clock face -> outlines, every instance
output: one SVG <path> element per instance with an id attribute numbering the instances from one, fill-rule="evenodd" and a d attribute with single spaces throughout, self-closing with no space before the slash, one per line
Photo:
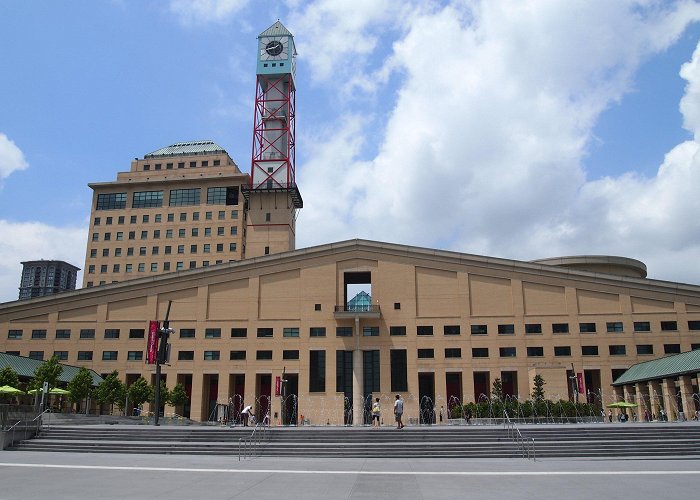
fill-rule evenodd
<path id="1" fill-rule="evenodd" d="M 269 37 L 260 39 L 260 58 L 262 61 L 277 60 L 284 60 L 288 59 L 288 39 L 285 37 Z"/>

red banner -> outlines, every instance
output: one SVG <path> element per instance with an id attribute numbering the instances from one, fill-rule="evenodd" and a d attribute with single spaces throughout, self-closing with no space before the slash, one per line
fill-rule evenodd
<path id="1" fill-rule="evenodd" d="M 585 394 L 585 387 L 584 374 L 579 372 L 577 374 L 578 390 L 579 394 Z"/>
<path id="2" fill-rule="evenodd" d="M 278 397 L 280 396 L 281 392 L 281 378 L 280 376 L 276 376 L 275 381 L 275 396 Z"/>
<path id="3" fill-rule="evenodd" d="M 158 345 L 159 342 L 158 333 L 160 325 L 158 321 L 149 321 L 149 331 L 147 349 L 147 364 L 155 364 L 157 359 Z"/>

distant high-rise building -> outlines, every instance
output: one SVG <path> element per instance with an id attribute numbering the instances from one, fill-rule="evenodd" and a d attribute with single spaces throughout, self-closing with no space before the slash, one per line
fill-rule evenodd
<path id="1" fill-rule="evenodd" d="M 38 260 L 36 261 L 28 261 L 22 262 L 23 268 L 19 292 L 19 299 L 21 300 L 50 295 L 70 290 L 75 290 L 76 286 L 77 272 L 81 269 L 64 261 L 52 260 Z"/>

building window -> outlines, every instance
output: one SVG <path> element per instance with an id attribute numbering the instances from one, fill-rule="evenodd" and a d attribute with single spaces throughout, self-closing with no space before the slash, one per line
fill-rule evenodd
<path id="1" fill-rule="evenodd" d="M 185 206 L 200 205 L 200 188 L 191 188 L 189 189 L 178 189 L 170 190 L 169 206 Z"/>
<path id="2" fill-rule="evenodd" d="M 230 360 L 245 360 L 246 358 L 246 351 L 244 350 L 239 350 L 237 351 L 230 351 Z"/>
<path id="3" fill-rule="evenodd" d="M 638 355 L 653 355 L 654 353 L 652 344 L 642 344 L 640 345 L 636 345 L 637 356 Z"/>
<path id="4" fill-rule="evenodd" d="M 128 351 L 127 356 L 127 361 L 142 361 L 143 359 L 143 351 Z"/>
<path id="5" fill-rule="evenodd" d="M 299 358 L 299 350 L 283 350 L 283 360 L 298 360 Z"/>
<path id="6" fill-rule="evenodd" d="M 179 330 L 180 338 L 195 338 L 195 329 L 186 328 L 182 328 Z"/>
<path id="7" fill-rule="evenodd" d="M 237 243 L 233 242 L 234 243 L 229 243 L 229 251 L 231 252 L 235 252 L 237 249 Z"/>
<path id="8" fill-rule="evenodd" d="M 153 272 L 157 272 L 158 268 L 158 264 L 156 263 L 151 263 L 150 267 L 150 271 Z"/>
<path id="9" fill-rule="evenodd" d="M 79 338 L 82 339 L 94 339 L 95 337 L 95 330 L 93 329 L 81 329 L 80 331 Z"/>
<path id="10" fill-rule="evenodd" d="M 180 261 L 178 262 L 176 262 L 176 271 L 179 271 L 184 270 L 184 262 Z"/>
<path id="11" fill-rule="evenodd" d="M 579 323 L 579 329 L 580 333 L 596 333 L 596 324 L 594 323 Z"/>
<path id="12" fill-rule="evenodd" d="M 472 348 L 472 357 L 475 358 L 488 358 L 489 356 L 489 348 L 485 348 L 481 347 L 483 348 Z"/>
<path id="13" fill-rule="evenodd" d="M 126 207 L 127 195 L 126 193 L 112 193 L 110 194 L 98 194 L 96 208 L 96 210 L 107 210 L 122 209 Z"/>
<path id="14" fill-rule="evenodd" d="M 568 323 L 556 323 L 552 324 L 552 333 L 557 334 L 568 334 L 569 332 L 569 327 Z"/>
<path id="15" fill-rule="evenodd" d="M 124 237 L 124 232 L 122 231 L 118 231 L 116 234 L 116 240 L 119 241 L 123 241 Z"/>
<path id="16" fill-rule="evenodd" d="M 102 356 L 102 360 L 105 361 L 116 361 L 118 358 L 118 351 L 103 351 Z"/>
<path id="17" fill-rule="evenodd" d="M 133 268 L 132 266 L 134 266 L 131 264 L 126 264 L 125 268 L 125 272 L 127 273 L 131 273 Z"/>
<path id="18" fill-rule="evenodd" d="M 542 329 L 541 324 L 525 324 L 525 333 L 528 334 L 540 334 L 542 333 Z"/>
<path id="19" fill-rule="evenodd" d="M 219 328 L 209 328 L 205 329 L 205 338 L 221 338 L 221 329 Z"/>
<path id="20" fill-rule="evenodd" d="M 294 337 L 298 338 L 299 336 L 299 328 L 297 327 L 287 327 L 283 328 L 283 337 Z"/>
<path id="21" fill-rule="evenodd" d="M 498 327 L 498 335 L 514 335 L 515 333 L 514 324 L 499 324 Z"/>
<path id="22" fill-rule="evenodd" d="M 187 220 L 187 213 L 185 212 L 183 212 L 179 214 L 179 221 L 184 222 L 188 221 Z"/>
<path id="23" fill-rule="evenodd" d="M 145 338 L 145 329 L 130 329 L 129 332 L 129 339 L 141 339 Z"/>
<path id="24" fill-rule="evenodd" d="M 336 337 L 352 337 L 353 335 L 353 328 L 351 327 L 336 327 Z"/>
<path id="25" fill-rule="evenodd" d="M 141 272 L 145 272 L 145 263 L 139 263 L 138 266 L 138 271 Z"/>
<path id="26" fill-rule="evenodd" d="M 70 339 L 71 335 L 71 330 L 69 329 L 59 329 L 57 330 L 56 331 L 56 339 Z"/>
<path id="27" fill-rule="evenodd" d="M 260 338 L 272 338 L 273 336 L 273 328 L 258 328 L 257 331 L 257 337 Z"/>
<path id="28" fill-rule="evenodd" d="M 247 336 L 247 328 L 231 328 L 231 338 L 246 338 Z"/>
<path id="29" fill-rule="evenodd" d="M 649 332 L 651 331 L 650 326 L 650 322 L 634 322 L 634 332 Z"/>
<path id="30" fill-rule="evenodd" d="M 163 265 L 163 271 L 169 271 L 170 269 L 170 262 L 164 262 Z"/>
<path id="31" fill-rule="evenodd" d="M 471 328 L 471 335 L 487 335 L 488 333 L 488 329 L 487 325 L 471 325 L 470 330 Z"/>
<path id="32" fill-rule="evenodd" d="M 606 328 L 607 332 L 612 333 L 616 333 L 623 332 L 623 323 L 621 322 L 607 322 L 606 324 Z"/>
<path id="33" fill-rule="evenodd" d="M 429 336 L 433 335 L 433 326 L 431 325 L 421 325 L 417 326 L 417 335 L 422 336 Z"/>
<path id="34" fill-rule="evenodd" d="M 461 358 L 461 348 L 445 348 L 444 353 L 446 359 L 453 358 Z"/>
<path id="35" fill-rule="evenodd" d="M 43 329 L 34 329 L 36 330 L 32 330 L 31 338 L 34 339 L 46 339 L 47 335 L 47 330 Z"/>
<path id="36" fill-rule="evenodd" d="M 582 355 L 585 356 L 598 356 L 599 354 L 598 346 L 581 346 Z"/>
<path id="37" fill-rule="evenodd" d="M 555 346 L 554 349 L 554 355 L 557 357 L 566 357 L 571 356 L 571 347 L 569 346 Z"/>
<path id="38" fill-rule="evenodd" d="M 239 192 L 238 186 L 233 186 L 231 187 L 218 187 L 208 188 L 207 193 L 207 204 L 218 205 L 237 205 Z"/>
<path id="39" fill-rule="evenodd" d="M 421 348 L 423 349 L 418 349 L 417 354 L 418 359 L 433 359 L 434 357 L 434 349 L 430 348 Z"/>
<path id="40" fill-rule="evenodd" d="M 406 350 L 396 349 L 392 349 L 390 352 L 391 376 L 391 392 L 404 392 L 408 391 L 407 376 L 407 354 Z"/>
<path id="41" fill-rule="evenodd" d="M 120 335 L 120 330 L 118 329 L 106 329 L 104 334 L 104 338 L 107 339 L 118 339 Z"/>
<path id="42" fill-rule="evenodd" d="M 392 336 L 405 336 L 406 334 L 406 327 L 404 326 L 390 326 L 389 332 L 391 337 Z"/>
<path id="43" fill-rule="evenodd" d="M 619 356 L 626 355 L 626 346 L 624 345 L 610 345 L 609 348 L 609 354 L 612 356 Z"/>
<path id="44" fill-rule="evenodd" d="M 91 361 L 93 358 L 93 352 L 91 351 L 78 351 L 77 360 L 80 361 Z"/>
<path id="45" fill-rule="evenodd" d="M 688 329 L 691 331 L 700 331 L 700 321 L 698 320 L 689 320 L 688 323 Z"/>
<path id="46" fill-rule="evenodd" d="M 445 325 L 443 328 L 444 335 L 460 335 L 460 325 Z"/>
<path id="47" fill-rule="evenodd" d="M 526 352 L 527 350 L 527 357 L 543 357 L 544 355 L 544 351 L 543 347 L 527 347 Z"/>
<path id="48" fill-rule="evenodd" d="M 321 311 L 321 304 L 319 303 L 315 304 L 314 305 L 314 310 L 317 311 Z"/>
<path id="49" fill-rule="evenodd" d="M 67 361 L 68 359 L 68 351 L 54 351 L 53 356 L 57 358 L 60 361 Z"/>
<path id="50" fill-rule="evenodd" d="M 326 374 L 326 350 L 311 350 L 309 353 L 309 392 L 325 392 Z"/>
<path id="51" fill-rule="evenodd" d="M 163 191 L 149 191 L 145 192 L 135 192 L 133 195 L 132 208 L 151 208 L 162 207 L 163 203 Z"/>
<path id="52" fill-rule="evenodd" d="M 662 321 L 660 322 L 661 330 L 664 331 L 676 331 L 678 330 L 676 321 Z"/>
<path id="53" fill-rule="evenodd" d="M 326 328 L 324 327 L 310 327 L 310 337 L 325 337 L 326 335 Z"/>
<path id="54" fill-rule="evenodd" d="M 215 351 L 211 350 L 213 351 L 204 351 L 204 354 L 203 359 L 206 361 L 216 361 L 220 360 L 220 351 Z"/>
<path id="55" fill-rule="evenodd" d="M 500 347 L 499 350 L 499 356 L 502 357 L 516 357 L 516 348 L 514 347 Z"/>
<path id="56" fill-rule="evenodd" d="M 681 349 L 680 344 L 664 344 L 664 354 L 677 354 L 681 353 Z"/>
<path id="57" fill-rule="evenodd" d="M 377 326 L 367 326 L 363 327 L 363 336 L 379 336 L 379 327 Z"/>
<path id="58" fill-rule="evenodd" d="M 24 331 L 15 329 L 13 330 L 9 330 L 8 333 L 8 339 L 21 339 L 22 337 L 23 332 Z"/>
<path id="59" fill-rule="evenodd" d="M 272 350 L 259 350 L 257 351 L 256 352 L 256 360 L 272 360 L 273 358 L 272 354 Z"/>
<path id="60" fill-rule="evenodd" d="M 193 361 L 194 359 L 194 351 L 179 351 L 178 354 L 178 361 Z"/>

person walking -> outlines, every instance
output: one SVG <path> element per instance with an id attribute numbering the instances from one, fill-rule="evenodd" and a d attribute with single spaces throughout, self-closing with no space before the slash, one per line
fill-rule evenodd
<path id="1" fill-rule="evenodd" d="M 372 427 L 380 428 L 380 419 L 381 411 L 380 400 L 377 396 L 372 406 Z"/>
<path id="2" fill-rule="evenodd" d="M 252 411 L 252 406 L 249 405 L 244 407 L 244 408 L 241 412 L 241 417 L 243 424 L 243 426 L 248 426 L 249 424 L 249 418 L 252 416 L 254 419 L 254 415 Z"/>
<path id="3" fill-rule="evenodd" d="M 396 399 L 394 403 L 394 409 L 395 419 L 397 423 L 397 429 L 401 429 L 405 426 L 402 421 L 402 417 L 404 410 L 404 401 L 398 393 Z"/>

